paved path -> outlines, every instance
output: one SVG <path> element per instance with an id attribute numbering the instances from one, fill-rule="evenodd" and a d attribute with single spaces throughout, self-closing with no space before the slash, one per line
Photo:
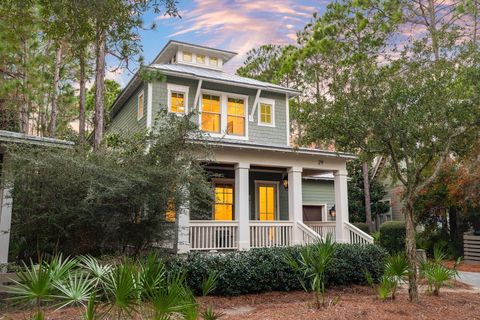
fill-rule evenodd
<path id="1" fill-rule="evenodd" d="M 474 272 L 465 272 L 459 271 L 458 274 L 459 272 L 458 280 L 472 286 L 480 289 L 480 273 Z"/>

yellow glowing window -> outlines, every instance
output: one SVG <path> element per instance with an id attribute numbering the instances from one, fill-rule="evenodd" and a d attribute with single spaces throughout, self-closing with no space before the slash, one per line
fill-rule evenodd
<path id="1" fill-rule="evenodd" d="M 165 213 L 165 220 L 168 222 L 175 222 L 176 218 L 176 215 L 175 204 L 173 200 L 169 200 L 167 204 L 167 209 Z"/>
<path id="2" fill-rule="evenodd" d="M 207 94 L 202 94 L 202 116 L 201 114 L 202 121 L 202 130 L 209 132 L 218 133 L 220 132 L 221 112 L 220 98 L 221 97 Z"/>
<path id="3" fill-rule="evenodd" d="M 227 134 L 242 136 L 246 135 L 245 134 L 245 108 L 243 99 L 228 98 L 227 105 Z"/>
<path id="4" fill-rule="evenodd" d="M 205 64 L 205 55 L 196 55 L 196 62 L 200 64 Z"/>
<path id="5" fill-rule="evenodd" d="M 138 95 L 137 108 L 137 119 L 141 119 L 143 117 L 144 111 L 144 96 L 143 92 Z"/>
<path id="6" fill-rule="evenodd" d="M 209 57 L 209 64 L 212 66 L 218 66 L 218 58 L 213 57 Z"/>
<path id="7" fill-rule="evenodd" d="M 271 124 L 273 123 L 272 112 L 272 105 L 264 103 L 260 103 L 260 123 L 265 124 Z"/>
<path id="8" fill-rule="evenodd" d="M 276 185 L 258 185 L 258 214 L 259 220 L 275 220 L 276 214 Z"/>
<path id="9" fill-rule="evenodd" d="M 176 113 L 184 113 L 185 111 L 185 98 L 184 93 L 176 92 L 171 92 L 171 102 L 170 111 Z"/>
<path id="10" fill-rule="evenodd" d="M 226 183 L 217 183 L 215 186 L 215 193 L 214 216 L 214 220 L 233 220 L 233 185 Z"/>
<path id="11" fill-rule="evenodd" d="M 183 61 L 190 62 L 192 61 L 192 54 L 187 52 L 184 52 L 183 55 Z"/>

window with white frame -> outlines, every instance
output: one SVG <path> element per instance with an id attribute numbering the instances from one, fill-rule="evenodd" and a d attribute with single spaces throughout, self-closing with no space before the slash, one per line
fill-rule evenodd
<path id="1" fill-rule="evenodd" d="M 259 98 L 258 113 L 258 124 L 262 126 L 275 126 L 275 102 L 273 99 L 269 99 L 261 98 L 260 100 Z"/>
<path id="2" fill-rule="evenodd" d="M 142 91 L 138 94 L 137 99 L 137 120 L 140 120 L 144 115 L 144 91 Z"/>
<path id="3" fill-rule="evenodd" d="M 247 139 L 248 124 L 246 119 L 248 108 L 248 96 L 206 90 L 202 92 L 200 120 L 200 126 L 203 131 L 215 134 L 226 134 L 227 138 L 238 139 Z"/>
<path id="4" fill-rule="evenodd" d="M 192 54 L 188 52 L 183 52 L 183 61 L 190 62 L 192 62 Z"/>
<path id="5" fill-rule="evenodd" d="M 172 113 L 178 114 L 180 115 L 188 113 L 188 86 L 183 86 L 171 84 L 167 84 L 168 94 L 168 111 Z"/>
<path id="6" fill-rule="evenodd" d="M 196 62 L 199 64 L 205 64 L 205 55 L 203 55 L 197 54 L 196 57 Z"/>
<path id="7" fill-rule="evenodd" d="M 218 58 L 214 57 L 209 57 L 209 63 L 212 67 L 213 66 L 217 67 L 218 65 Z"/>

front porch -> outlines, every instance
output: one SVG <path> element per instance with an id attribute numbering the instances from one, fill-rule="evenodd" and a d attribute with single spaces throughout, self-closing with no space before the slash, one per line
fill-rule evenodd
<path id="1" fill-rule="evenodd" d="M 349 223 L 347 185 L 346 159 L 335 155 L 322 155 L 315 152 L 303 153 L 295 151 L 281 152 L 270 150 L 251 150 L 224 147 L 215 151 L 215 162 L 210 162 L 205 167 L 216 175 L 211 181 L 215 192 L 215 199 L 211 209 L 212 213 L 199 219 L 194 208 L 184 208 L 178 212 L 178 227 L 177 252 L 186 252 L 193 250 L 247 250 L 254 248 L 300 245 L 316 242 L 330 234 L 336 242 L 363 244 L 373 243 L 373 238 Z M 302 186 L 304 179 L 320 175 L 330 174 L 333 180 L 334 190 L 333 206 L 326 204 L 317 209 L 304 203 Z"/>

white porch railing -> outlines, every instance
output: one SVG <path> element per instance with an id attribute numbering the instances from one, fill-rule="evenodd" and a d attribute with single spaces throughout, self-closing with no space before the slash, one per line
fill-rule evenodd
<path id="1" fill-rule="evenodd" d="M 302 222 L 297 222 L 298 229 L 299 233 L 299 238 L 300 244 L 310 244 L 315 243 L 321 240 L 323 236 L 320 236 L 318 232 L 314 231 L 313 229 L 306 225 Z"/>
<path id="2" fill-rule="evenodd" d="M 272 247 L 281 246 L 288 246 L 292 245 L 293 233 L 293 222 L 287 221 L 250 221 L 250 247 L 253 248 Z"/>
<path id="3" fill-rule="evenodd" d="M 344 225 L 345 227 L 345 231 L 349 241 L 349 243 L 354 244 L 363 244 L 361 245 L 369 244 L 373 244 L 373 237 L 363 231 L 352 224 L 348 222 L 347 221 Z"/>
<path id="4" fill-rule="evenodd" d="M 233 250 L 238 248 L 238 221 L 203 221 L 197 220 L 195 221 L 190 221 L 190 250 Z"/>
<path id="5" fill-rule="evenodd" d="M 310 222 L 305 222 L 306 225 L 322 237 L 326 238 L 328 234 L 331 234 L 332 238 L 335 239 L 335 234 L 336 222 L 334 221 L 328 221 L 322 222 L 320 221 L 312 222 L 308 221 Z"/>

